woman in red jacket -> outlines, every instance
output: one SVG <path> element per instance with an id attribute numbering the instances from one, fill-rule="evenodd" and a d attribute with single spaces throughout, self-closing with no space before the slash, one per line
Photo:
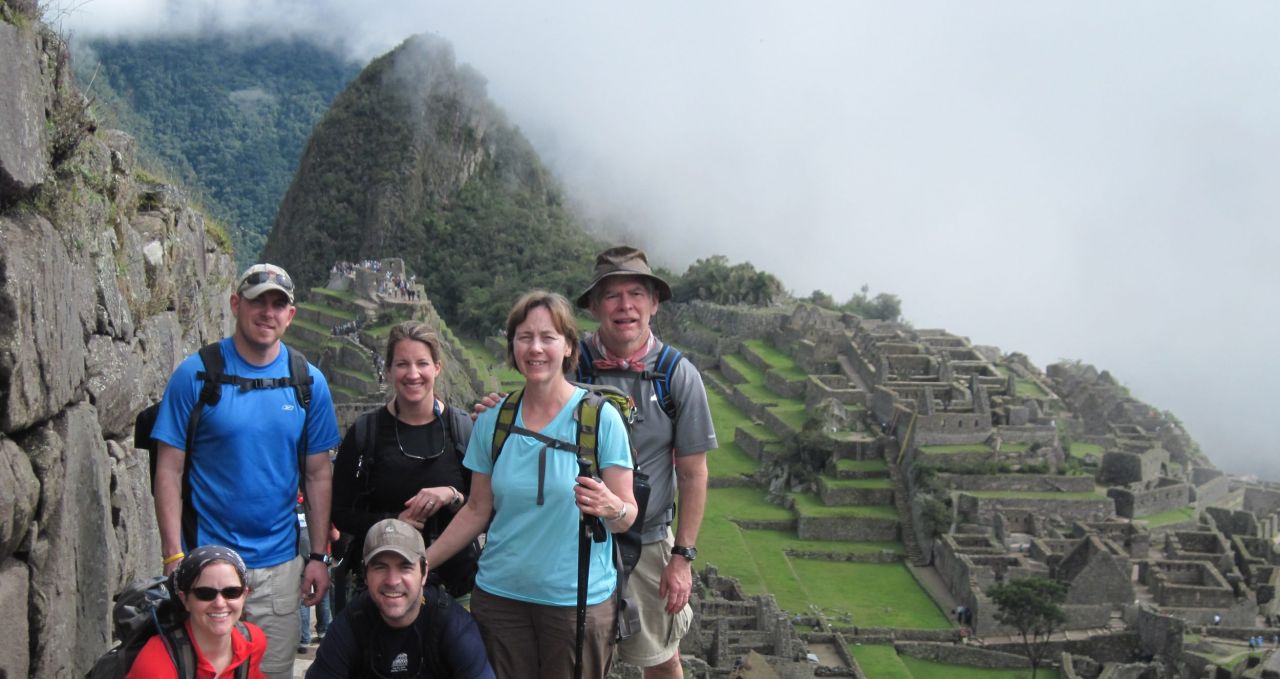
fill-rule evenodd
<path id="1" fill-rule="evenodd" d="M 187 614 L 182 628 L 193 652 L 196 679 L 216 679 L 235 677 L 266 679 L 259 668 L 268 642 L 263 631 L 251 623 L 239 623 L 248 589 L 245 583 L 246 565 L 235 551 L 223 546 L 202 546 L 188 554 L 173 575 L 174 589 Z M 125 679 L 179 679 L 177 668 L 160 635 L 148 640 L 134 661 Z M 178 632 L 175 646 L 181 646 L 184 636 Z"/>

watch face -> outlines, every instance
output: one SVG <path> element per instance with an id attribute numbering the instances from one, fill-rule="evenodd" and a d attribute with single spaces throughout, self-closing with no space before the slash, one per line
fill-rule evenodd
<path id="1" fill-rule="evenodd" d="M 681 556 L 691 561 L 695 560 L 697 556 L 697 549 L 693 547 L 674 546 L 671 551 L 671 554 Z"/>

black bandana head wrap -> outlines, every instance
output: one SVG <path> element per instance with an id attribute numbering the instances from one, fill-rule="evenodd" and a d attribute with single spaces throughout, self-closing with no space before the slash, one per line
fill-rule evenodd
<path id="1" fill-rule="evenodd" d="M 173 573 L 173 580 L 176 591 L 188 592 L 206 566 L 215 561 L 225 561 L 231 564 L 238 574 L 243 585 L 246 574 L 246 567 L 240 555 L 230 548 L 217 545 L 206 545 L 195 549 L 182 560 L 180 567 Z"/>

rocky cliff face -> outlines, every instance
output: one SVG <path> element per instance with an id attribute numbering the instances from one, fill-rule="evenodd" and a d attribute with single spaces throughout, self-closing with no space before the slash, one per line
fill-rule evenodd
<path id="1" fill-rule="evenodd" d="M 137 411 L 158 398 L 173 366 L 187 353 L 230 329 L 226 300 L 236 273 L 223 236 L 188 205 L 182 191 L 153 180 L 135 166 L 132 140 L 121 133 L 97 130 L 84 99 L 73 88 L 65 45 L 37 21 L 34 3 L 0 2 L 0 176 L 0 609 L 7 612 L 0 624 L 0 677 L 66 677 L 82 675 L 110 643 L 109 614 L 113 595 L 132 578 L 159 573 L 160 565 L 146 454 L 133 448 L 132 421 Z"/>

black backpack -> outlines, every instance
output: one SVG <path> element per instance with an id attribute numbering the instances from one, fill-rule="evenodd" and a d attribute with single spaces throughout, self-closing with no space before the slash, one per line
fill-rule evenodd
<path id="1" fill-rule="evenodd" d="M 352 425 L 353 438 L 360 452 L 357 460 L 355 478 L 363 482 L 362 492 L 355 500 L 368 506 L 369 499 L 373 496 L 372 473 L 378 464 L 377 440 L 378 432 L 377 419 L 382 406 L 361 414 Z M 473 539 L 470 544 L 438 567 L 432 569 L 429 576 L 431 584 L 443 584 L 451 596 L 461 597 L 473 590 L 481 548 L 479 541 Z M 463 473 L 464 487 L 460 489 L 464 496 L 470 496 L 470 471 L 462 464 L 472 423 L 470 417 L 460 409 L 446 405 L 440 416 L 447 443 L 451 443 L 458 463 Z M 350 542 L 345 559 L 358 579 L 363 580 L 361 556 L 364 535 Z M 429 536 L 428 544 L 434 540 L 444 528 L 438 526 L 435 535 Z"/>
<path id="2" fill-rule="evenodd" d="M 290 377 L 252 379 L 226 373 L 219 341 L 203 346 L 198 353 L 205 368 L 195 376 L 204 382 L 198 400 L 192 407 L 187 426 L 185 451 L 188 461 L 184 466 L 182 482 L 182 497 L 183 501 L 182 526 L 184 542 L 190 547 L 196 544 L 196 520 L 194 507 L 190 497 L 191 491 L 189 477 L 197 430 L 204 408 L 216 406 L 221 399 L 223 385 L 232 385 L 243 391 L 290 387 L 295 390 L 298 403 L 303 410 L 303 425 L 297 451 L 300 474 L 300 488 L 305 491 L 307 428 L 306 412 L 311 405 L 311 387 L 314 381 L 308 370 L 308 362 L 302 353 L 281 345 L 288 355 Z M 151 435 L 161 405 L 157 402 L 138 413 L 135 419 L 134 436 L 135 447 L 148 449 L 153 493 L 158 449 L 158 443 Z"/>
<path id="3" fill-rule="evenodd" d="M 439 651 L 445 647 L 444 631 L 452 614 L 453 599 L 441 586 L 429 585 L 423 587 L 424 604 L 414 625 L 420 625 L 424 665 L 428 670 L 427 677 L 452 677 L 452 671 Z M 381 621 L 380 615 L 375 605 L 366 592 L 353 599 L 344 610 L 355 641 L 355 650 L 361 657 L 350 666 L 360 668 L 362 674 L 353 674 L 353 677 L 380 677 L 373 667 L 373 656 L 370 652 L 375 646 L 374 636 Z"/>
<path id="4" fill-rule="evenodd" d="M 171 594 L 166 576 L 155 577 L 134 581 L 117 596 L 112 615 L 117 645 L 98 658 L 89 672 L 85 674 L 86 679 L 121 679 L 128 673 L 140 651 L 153 636 L 159 635 L 175 667 L 179 679 L 194 679 L 197 662 L 192 644 L 183 625 L 181 606 Z M 251 662 L 247 658 L 235 671 L 235 679 L 247 679 Z M 237 622 L 236 628 L 246 641 L 252 641 L 251 631 L 241 622 Z"/>

